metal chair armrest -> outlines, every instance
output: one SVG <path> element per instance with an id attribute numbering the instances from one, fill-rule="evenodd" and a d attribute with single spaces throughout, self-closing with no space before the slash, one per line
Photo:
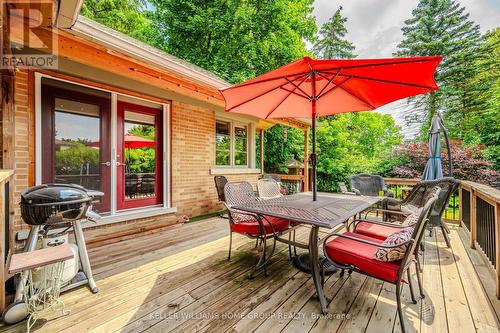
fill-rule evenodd
<path id="1" fill-rule="evenodd" d="M 405 242 L 395 245 L 385 245 L 378 243 L 373 242 L 355 237 L 350 236 L 342 234 L 334 233 L 325 238 L 324 244 L 324 248 L 326 246 L 327 242 L 328 239 L 334 236 L 348 239 L 362 243 L 379 247 L 384 248 L 396 248 L 402 246 L 400 245 L 405 245 L 410 244 L 416 240 L 412 239 L 411 239 Z"/>
<path id="2" fill-rule="evenodd" d="M 394 223 L 387 222 L 375 219 L 366 218 L 364 219 L 356 219 L 351 223 L 354 225 L 354 229 L 355 231 L 358 223 L 364 222 L 374 224 L 391 227 L 398 228 L 405 228 L 409 226 L 404 226 Z"/>

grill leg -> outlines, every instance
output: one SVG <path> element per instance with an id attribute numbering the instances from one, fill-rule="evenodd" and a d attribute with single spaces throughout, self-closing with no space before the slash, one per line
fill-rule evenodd
<path id="1" fill-rule="evenodd" d="M 85 241 L 83 234 L 83 230 L 81 225 L 81 221 L 74 221 L 73 225 L 75 233 L 75 237 L 79 251 L 80 259 L 82 266 L 83 271 L 87 277 L 90 289 L 93 293 L 97 293 L 99 290 L 97 287 L 92 274 L 91 267 L 86 246 Z"/>
<path id="2" fill-rule="evenodd" d="M 41 229 L 41 225 L 34 225 L 31 229 L 23 252 L 31 252 L 35 250 L 37 243 L 39 234 Z M 21 301 L 23 298 L 23 291 L 28 279 L 28 271 L 24 271 L 21 278 L 18 283 L 15 296 L 15 301 Z"/>

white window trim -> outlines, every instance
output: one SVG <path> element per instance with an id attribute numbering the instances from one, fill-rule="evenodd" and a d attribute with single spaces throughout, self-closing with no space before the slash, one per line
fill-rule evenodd
<path id="1" fill-rule="evenodd" d="M 35 72 L 35 184 L 40 186 L 42 177 L 42 124 L 41 120 L 42 116 L 41 103 L 41 84 L 42 78 L 46 78 L 110 93 L 111 97 L 111 168 L 111 181 L 110 198 L 111 202 L 110 213 L 104 216 L 98 225 L 103 225 L 111 223 L 126 221 L 132 215 L 134 219 L 164 214 L 175 213 L 177 208 L 171 207 L 170 185 L 170 154 L 171 150 L 170 143 L 170 104 L 166 103 L 160 103 L 115 91 L 55 77 L 44 73 Z M 164 149 L 163 154 L 163 202 L 161 206 L 151 206 L 123 211 L 117 211 L 116 207 L 117 197 L 117 173 L 116 169 L 117 161 L 117 104 L 118 96 L 125 96 L 135 99 L 154 103 L 162 107 L 164 127 L 163 128 Z"/>
<path id="2" fill-rule="evenodd" d="M 250 173 L 254 173 L 256 169 L 255 168 L 255 124 L 252 122 L 246 122 L 239 120 L 235 120 L 228 117 L 217 116 L 215 124 L 218 121 L 225 122 L 229 123 L 230 129 L 230 165 L 216 165 L 216 149 L 214 149 L 215 155 L 213 161 L 214 164 L 211 170 L 211 174 L 220 174 L 214 169 L 238 169 L 241 171 L 246 170 L 250 170 L 249 174 Z M 247 134 L 247 165 L 235 165 L 235 127 L 239 127 L 238 126 L 246 128 Z M 231 172 L 234 173 L 239 173 L 237 172 Z"/>

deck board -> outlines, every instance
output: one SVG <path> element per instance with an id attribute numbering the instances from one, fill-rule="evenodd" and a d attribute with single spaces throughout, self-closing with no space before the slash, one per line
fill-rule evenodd
<path id="1" fill-rule="evenodd" d="M 310 276 L 295 269 L 288 259 L 288 246 L 279 244 L 268 268 L 269 277 L 259 271 L 251 281 L 245 277 L 257 258 L 254 241 L 236 234 L 233 240 L 233 257 L 230 263 L 226 260 L 228 243 L 227 221 L 216 218 L 173 227 L 163 231 L 93 248 L 89 252 L 100 293 L 93 295 L 86 287 L 63 293 L 62 298 L 71 314 L 60 318 L 58 313 L 49 313 L 34 327 L 33 332 L 228 332 L 237 333 L 270 332 L 400 332 L 399 319 L 396 314 L 394 286 L 356 273 L 342 277 L 337 274 L 328 277 L 325 283 L 327 296 L 332 300 L 329 304 L 330 316 L 320 316 L 314 286 Z M 439 232 L 426 239 L 426 248 L 423 257 L 424 268 L 423 281 L 426 298 L 415 304 L 411 304 L 407 285 L 403 289 L 403 304 L 408 332 L 498 332 L 500 302 L 494 295 L 494 281 L 479 257 L 469 248 L 466 232 L 456 227 L 452 227 L 450 236 L 453 248 L 447 249 Z M 0 326 L 1 332 L 24 332 L 24 323 L 8 327 Z M 308 228 L 298 231 L 298 239 L 307 240 Z M 417 296 L 415 269 L 411 271 Z"/>

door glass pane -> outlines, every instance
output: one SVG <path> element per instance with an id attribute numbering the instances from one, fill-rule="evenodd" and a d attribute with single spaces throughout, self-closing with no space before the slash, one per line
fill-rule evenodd
<path id="1" fill-rule="evenodd" d="M 125 171 L 124 176 L 124 182 L 125 196 L 126 200 L 142 198 L 155 197 L 156 181 L 156 144 L 155 117 L 152 115 L 128 111 L 125 111 L 124 134 L 123 138 Z"/>
<path id="2" fill-rule="evenodd" d="M 217 121 L 216 124 L 216 165 L 221 165 L 225 166 L 230 165 L 230 123 L 228 122 Z"/>
<path id="3" fill-rule="evenodd" d="M 88 189 L 101 190 L 100 162 L 101 158 L 100 153 L 100 144 L 101 140 L 100 135 L 100 107 L 96 105 L 56 98 L 55 101 L 55 177 L 54 181 L 58 183 L 70 183 L 80 185 Z"/>

